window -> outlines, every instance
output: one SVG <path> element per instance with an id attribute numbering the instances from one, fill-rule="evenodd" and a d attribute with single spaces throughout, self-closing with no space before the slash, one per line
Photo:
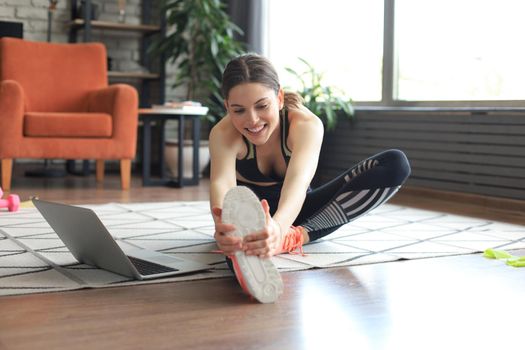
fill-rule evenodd
<path id="1" fill-rule="evenodd" d="M 268 0 L 267 47 L 266 55 L 276 66 L 283 85 L 293 87 L 295 82 L 285 70 L 286 66 L 301 72 L 305 68 L 296 57 L 301 57 L 316 67 L 317 71 L 325 73 L 325 83 L 342 88 L 353 100 L 368 101 L 381 101 L 383 26 L 383 0 L 322 0 Z"/>
<path id="2" fill-rule="evenodd" d="M 525 79 L 525 47 L 521 44 L 525 30 L 525 23 L 522 18 L 525 11 L 525 2 L 521 0 L 503 0 L 499 1 L 479 0 L 442 0 L 438 1 L 396 0 L 395 26 L 398 66 L 397 99 L 405 100 L 525 100 L 525 91 L 522 86 Z"/>
<path id="3" fill-rule="evenodd" d="M 520 43 L 525 32 L 525 22 L 521 18 L 525 10 L 525 0 L 441 0 L 437 1 L 403 0 L 330 0 L 267 0 L 268 6 L 267 41 L 267 55 L 277 67 L 284 85 L 293 87 L 293 79 L 283 68 L 290 67 L 301 71 L 301 64 L 296 58 L 301 56 L 325 74 L 325 82 L 341 88 L 356 101 L 376 102 L 386 104 L 388 100 L 396 104 L 425 102 L 437 104 L 444 101 L 519 101 L 525 100 L 525 90 L 521 87 L 525 81 L 525 46 Z M 383 91 L 383 46 L 394 46 L 394 56 L 385 53 L 385 66 L 392 66 L 384 77 L 393 83 L 384 87 L 394 91 Z M 383 43 L 384 23 L 395 23 L 393 43 Z M 395 6 L 384 6 L 394 2 Z"/>

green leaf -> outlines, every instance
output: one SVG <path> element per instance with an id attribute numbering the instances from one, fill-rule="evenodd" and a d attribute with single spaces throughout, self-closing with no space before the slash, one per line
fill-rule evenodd
<path id="1" fill-rule="evenodd" d="M 163 8 L 166 14 L 167 29 L 169 34 L 155 42 L 152 54 L 166 56 L 168 61 L 177 64 L 174 86 L 186 86 L 187 90 L 186 95 L 194 97 L 209 104 L 210 111 L 223 111 L 222 98 L 220 91 L 220 82 L 223 70 L 230 59 L 244 52 L 245 48 L 241 42 L 234 39 L 234 35 L 243 35 L 242 30 L 232 22 L 225 11 L 226 7 L 220 0 L 163 0 Z"/>
<path id="2" fill-rule="evenodd" d="M 286 67 L 286 71 L 293 75 L 301 84 L 301 90 L 297 92 L 303 97 L 306 107 L 320 118 L 329 130 L 335 128 L 339 112 L 349 118 L 353 117 L 354 111 L 351 99 L 340 89 L 333 86 L 324 85 L 324 73 L 317 71 L 313 65 L 309 63 L 306 59 L 299 57 L 297 58 L 305 67 L 304 73 L 299 73 L 294 69 Z"/>

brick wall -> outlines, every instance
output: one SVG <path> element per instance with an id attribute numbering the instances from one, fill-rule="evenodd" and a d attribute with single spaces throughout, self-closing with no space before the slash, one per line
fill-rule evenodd
<path id="1" fill-rule="evenodd" d="M 47 41 L 49 0 L 0 0 L 0 20 L 23 23 L 24 31 L 24 39 L 35 41 Z M 92 35 L 92 40 L 102 42 L 106 45 L 108 55 L 112 60 L 112 70 L 133 71 L 145 69 L 140 64 L 140 53 L 141 33 L 101 30 L 93 30 Z M 71 10 L 69 0 L 59 0 L 56 9 L 53 14 L 51 37 L 52 42 L 64 43 L 68 42 L 68 35 Z M 118 11 L 117 0 L 93 0 L 93 3 L 98 4 L 98 19 L 106 21 L 118 21 Z M 141 22 L 141 0 L 126 0 L 126 23 L 137 24 Z M 174 69 L 173 65 L 167 65 L 166 93 L 165 100 L 184 98 L 182 89 L 174 90 L 171 87 Z M 129 83 L 140 89 L 140 82 L 129 80 L 121 82 Z M 154 7 L 158 0 L 143 0 L 151 2 Z M 79 30 L 78 41 L 82 41 L 82 32 Z"/>

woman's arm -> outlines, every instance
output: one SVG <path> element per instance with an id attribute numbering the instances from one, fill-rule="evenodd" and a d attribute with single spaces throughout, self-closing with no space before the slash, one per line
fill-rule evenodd
<path id="1" fill-rule="evenodd" d="M 289 162 L 277 210 L 272 218 L 280 225 L 282 231 L 286 232 L 298 216 L 304 202 L 307 190 L 315 174 L 319 160 L 319 156 L 323 138 L 323 125 L 319 118 L 309 111 L 305 109 L 292 111 L 297 113 L 292 116 L 288 141 L 289 146 L 292 151 L 292 155 Z"/>
<path id="2" fill-rule="evenodd" d="M 277 209 L 272 219 L 267 213 L 267 229 L 261 233 L 245 236 L 245 249 L 247 255 L 271 256 L 280 252 L 281 240 L 297 217 L 305 200 L 307 190 L 316 172 L 324 131 L 323 125 L 319 118 L 305 108 L 289 110 L 290 122 L 290 129 L 288 139 L 288 145 L 293 152 L 289 162 Z"/>
<path id="3" fill-rule="evenodd" d="M 210 204 L 211 208 L 222 208 L 222 202 L 227 191 L 236 185 L 236 158 L 239 148 L 239 143 L 240 137 L 236 137 L 236 132 L 230 125 L 225 116 L 211 131 L 209 139 L 210 159 Z"/>
<path id="4" fill-rule="evenodd" d="M 210 206 L 215 224 L 215 237 L 218 247 L 222 250 L 225 255 L 231 255 L 234 251 L 242 249 L 242 239 L 237 237 L 232 236 L 228 233 L 234 230 L 233 225 L 223 224 L 221 219 L 223 199 L 228 190 L 236 186 L 236 166 L 235 162 L 237 154 L 239 150 L 239 142 L 243 143 L 239 135 L 232 127 L 226 116 L 211 130 L 209 139 L 210 159 L 211 163 L 210 170 Z"/>

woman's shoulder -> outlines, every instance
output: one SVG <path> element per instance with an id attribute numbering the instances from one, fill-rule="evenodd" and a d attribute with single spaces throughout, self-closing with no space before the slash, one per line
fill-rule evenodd
<path id="1" fill-rule="evenodd" d="M 212 127 L 210 135 L 220 135 L 222 136 L 233 133 L 235 131 L 236 131 L 231 122 L 228 115 L 227 115 L 222 118 Z"/>
<path id="2" fill-rule="evenodd" d="M 289 136 L 287 140 L 288 145 L 291 150 L 294 150 L 298 144 L 301 144 L 303 140 L 307 139 L 310 145 L 316 144 L 315 140 L 319 140 L 318 145 L 323 140 L 324 128 L 322 121 L 312 112 L 304 106 L 300 106 L 299 108 L 288 108 L 289 132 Z"/>
<path id="3" fill-rule="evenodd" d="M 218 123 L 213 126 L 210 132 L 210 138 L 209 136 L 211 142 L 219 142 L 225 144 L 233 144 L 237 143 L 242 140 L 242 136 L 235 128 L 232 124 L 230 120 L 228 115 L 224 116 Z"/>
<path id="4" fill-rule="evenodd" d="M 309 125 L 316 128 L 323 128 L 322 120 L 307 108 L 302 105 L 298 107 L 288 107 L 288 120 L 291 126 L 297 124 L 305 125 Z"/>

